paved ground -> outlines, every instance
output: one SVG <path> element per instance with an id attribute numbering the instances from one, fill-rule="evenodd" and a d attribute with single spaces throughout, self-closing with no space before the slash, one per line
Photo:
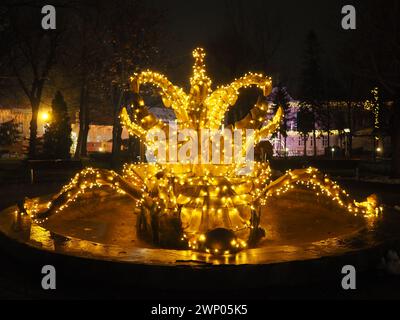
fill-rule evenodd
<path id="1" fill-rule="evenodd" d="M 400 299 L 400 276 L 389 276 L 379 271 L 358 275 L 357 281 L 358 287 L 356 291 L 346 292 L 341 289 L 339 280 L 331 283 L 320 283 L 305 287 L 297 287 L 271 288 L 261 291 L 240 288 L 227 292 L 223 290 L 204 291 L 200 292 L 186 284 L 177 284 L 177 290 L 167 291 L 161 289 L 156 291 L 133 288 L 116 287 L 97 283 L 88 283 L 83 279 L 77 277 L 75 281 L 60 278 L 57 291 L 49 293 L 45 292 L 40 288 L 40 268 L 24 266 L 7 255 L 0 251 L 0 299 L 69 298 L 129 298 L 146 299 L 150 298 L 163 299 L 179 298 L 184 299 L 208 299 L 212 298 L 219 299 L 280 299 L 291 298 L 306 299 L 311 298 L 324 299 L 328 298 L 339 299 L 347 298 L 352 299 Z M 24 196 L 36 196 L 56 191 L 62 184 L 61 182 L 36 185 L 22 184 L 0 185 L 0 209 L 4 208 L 22 200 Z M 376 193 L 380 196 L 383 202 L 391 206 L 400 205 L 400 186 L 358 182 L 354 181 L 342 181 L 342 185 L 348 188 L 355 197 L 364 197 L 369 194 Z"/>

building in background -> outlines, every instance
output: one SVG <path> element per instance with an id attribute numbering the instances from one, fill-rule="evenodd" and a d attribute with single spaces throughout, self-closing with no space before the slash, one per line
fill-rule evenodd
<path id="1" fill-rule="evenodd" d="M 383 136 L 378 145 L 374 144 L 372 140 L 371 115 L 363 109 L 362 103 L 354 102 L 350 105 L 346 102 L 332 101 L 328 103 L 334 116 L 339 118 L 340 127 L 331 126 L 328 144 L 328 134 L 317 125 L 316 151 L 318 156 L 327 155 L 347 155 L 351 139 L 352 150 L 357 151 L 357 154 L 370 153 L 375 150 L 383 156 L 390 147 L 390 138 Z M 303 156 L 304 150 L 304 139 L 297 130 L 297 114 L 299 110 L 299 102 L 291 98 L 287 125 L 288 129 L 286 142 L 286 146 L 283 137 L 279 136 L 268 139 L 273 147 L 273 154 L 277 157 L 284 156 L 292 157 Z M 24 147 L 28 144 L 31 115 L 31 109 L 13 108 L 0 108 L 0 124 L 12 120 L 20 125 L 22 135 L 19 151 L 9 156 L 22 158 L 24 154 Z M 112 127 L 104 122 L 100 124 L 92 124 L 89 129 L 87 150 L 91 153 L 95 152 L 106 153 L 112 151 Z M 148 109 L 161 120 L 168 122 L 176 119 L 173 111 L 156 104 Z M 45 126 L 51 119 L 50 111 L 46 109 L 40 109 L 38 120 L 38 137 L 43 136 Z M 72 117 L 72 131 L 73 147 L 70 153 L 74 152 L 79 131 L 79 123 L 73 119 L 79 119 L 79 117 Z M 314 155 L 314 140 L 310 131 L 306 146 L 308 156 Z M 121 136 L 124 141 L 129 139 L 128 132 L 124 129 Z M 386 113 L 384 121 L 388 122 L 389 112 Z"/>
<path id="2" fill-rule="evenodd" d="M 12 148 L 14 154 L 6 154 L 2 157 L 22 158 L 24 155 L 24 150 L 28 145 L 30 128 L 31 114 L 31 110 L 27 108 L 0 108 L 0 124 L 9 121 L 14 120 L 14 122 L 18 124 L 21 132 L 21 139 L 17 146 Z M 106 125 L 95 125 L 90 125 L 88 137 L 88 152 L 111 152 L 112 148 L 112 126 Z M 38 138 L 40 139 L 43 135 L 45 131 L 45 127 L 51 120 L 51 113 L 50 109 L 41 108 L 38 117 Z M 76 146 L 77 139 L 79 131 L 79 124 L 72 119 L 73 123 L 71 124 L 72 130 L 72 136 L 73 144 L 71 149 L 71 153 L 74 153 Z M 123 140 L 128 138 L 128 134 L 126 130 L 123 130 L 122 136 Z"/>

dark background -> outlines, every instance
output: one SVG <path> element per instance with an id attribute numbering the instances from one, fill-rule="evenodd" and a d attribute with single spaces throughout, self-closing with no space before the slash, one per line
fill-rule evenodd
<path id="1" fill-rule="evenodd" d="M 346 37 L 356 37 L 356 31 L 344 31 L 341 27 L 341 8 L 348 2 L 340 1 L 321 1 L 313 0 L 295 1 L 291 0 L 273 1 L 254 0 L 245 2 L 243 16 L 252 19 L 260 19 L 254 15 L 255 11 L 263 17 L 276 23 L 271 28 L 271 33 L 280 33 L 280 42 L 269 63 L 269 67 L 265 73 L 286 82 L 291 91 L 297 91 L 304 49 L 304 44 L 307 33 L 311 30 L 315 31 L 319 37 L 324 53 L 324 57 L 327 68 L 334 69 L 335 60 L 340 48 L 346 45 Z M 182 84 L 187 80 L 191 71 L 191 51 L 198 46 L 205 46 L 219 38 L 224 31 L 231 28 L 227 11 L 230 2 L 206 0 L 200 2 L 179 0 L 161 1 L 151 0 L 151 5 L 164 11 L 166 20 L 165 29 L 170 36 L 166 42 L 168 52 L 182 62 L 176 76 Z M 357 5 L 358 1 L 352 1 L 352 5 Z M 210 72 L 218 73 L 217 69 Z"/>

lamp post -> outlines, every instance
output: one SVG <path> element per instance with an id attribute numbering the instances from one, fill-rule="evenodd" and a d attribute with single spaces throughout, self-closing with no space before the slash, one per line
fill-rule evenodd
<path id="1" fill-rule="evenodd" d="M 51 116 L 49 112 L 45 111 L 41 111 L 40 113 L 39 111 L 39 117 L 43 124 L 43 133 L 45 132 L 46 128 L 46 126 L 48 126 L 51 119 Z"/>
<path id="2" fill-rule="evenodd" d="M 376 150 L 376 154 L 377 156 L 381 156 L 382 152 L 383 151 L 381 147 L 377 147 Z"/>
<path id="3" fill-rule="evenodd" d="M 42 121 L 47 123 L 50 118 L 50 114 L 46 111 L 42 111 L 40 114 L 40 117 Z"/>
<path id="4" fill-rule="evenodd" d="M 335 148 L 333 148 L 331 149 L 332 155 L 332 161 L 334 158 Z"/>
<path id="5" fill-rule="evenodd" d="M 345 134 L 345 154 L 346 158 L 350 158 L 350 143 L 349 143 L 351 131 L 349 128 L 345 128 L 344 130 Z"/>

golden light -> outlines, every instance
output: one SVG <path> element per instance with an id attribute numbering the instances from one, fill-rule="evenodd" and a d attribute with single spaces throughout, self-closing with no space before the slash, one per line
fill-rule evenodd
<path id="1" fill-rule="evenodd" d="M 230 254 L 249 247 L 254 247 L 265 235 L 265 231 L 260 224 L 262 207 L 287 193 L 297 189 L 308 189 L 318 197 L 325 197 L 326 201 L 332 201 L 351 214 L 358 213 L 367 218 L 373 218 L 380 214 L 376 197 L 369 197 L 365 202 L 356 202 L 332 180 L 314 168 L 301 169 L 287 172 L 277 180 L 272 181 L 270 164 L 251 161 L 254 166 L 248 174 L 244 175 L 238 173 L 245 163 L 214 164 L 210 163 L 180 163 L 173 159 L 168 162 L 125 164 L 121 175 L 109 170 L 88 168 L 79 173 L 53 197 L 50 203 L 41 204 L 34 200 L 26 201 L 24 205 L 26 212 L 38 223 L 46 220 L 50 215 L 60 212 L 91 190 L 102 188 L 131 197 L 140 212 L 138 218 L 138 235 L 145 239 L 157 239 L 157 245 L 164 246 L 200 250 L 213 254 Z M 262 90 L 262 95 L 246 117 L 232 125 L 232 129 L 253 129 L 255 134 L 253 144 L 257 145 L 261 140 L 270 136 L 278 129 L 283 118 L 282 108 L 265 124 L 269 108 L 266 98 L 272 91 L 272 79 L 261 74 L 249 73 L 227 85 L 212 89 L 212 80 L 207 76 L 204 62 L 205 54 L 203 49 L 199 48 L 193 51 L 194 60 L 193 75 L 190 79 L 191 88 L 188 93 L 173 84 L 163 75 L 148 70 L 131 77 L 132 101 L 123 108 L 120 116 L 121 122 L 128 130 L 130 135 L 139 137 L 149 150 L 154 147 L 154 141 L 148 141 L 147 134 L 155 128 L 170 134 L 170 126 L 175 126 L 179 129 L 191 129 L 199 131 L 206 129 L 219 130 L 224 123 L 225 114 L 237 101 L 240 89 L 254 86 Z M 141 84 L 150 84 L 159 88 L 161 97 L 165 107 L 173 109 L 177 119 L 172 125 L 160 120 L 150 112 L 140 94 Z M 170 146 L 171 150 L 179 149 L 179 144 Z M 49 119 L 49 115 L 41 114 L 41 118 Z M 103 146 L 98 151 L 103 152 Z M 336 148 L 331 148 L 333 154 Z"/>
<path id="2" fill-rule="evenodd" d="M 41 111 L 39 117 L 40 115 L 40 119 L 45 122 L 49 121 L 50 120 L 50 116 L 49 112 L 45 111 Z"/>

